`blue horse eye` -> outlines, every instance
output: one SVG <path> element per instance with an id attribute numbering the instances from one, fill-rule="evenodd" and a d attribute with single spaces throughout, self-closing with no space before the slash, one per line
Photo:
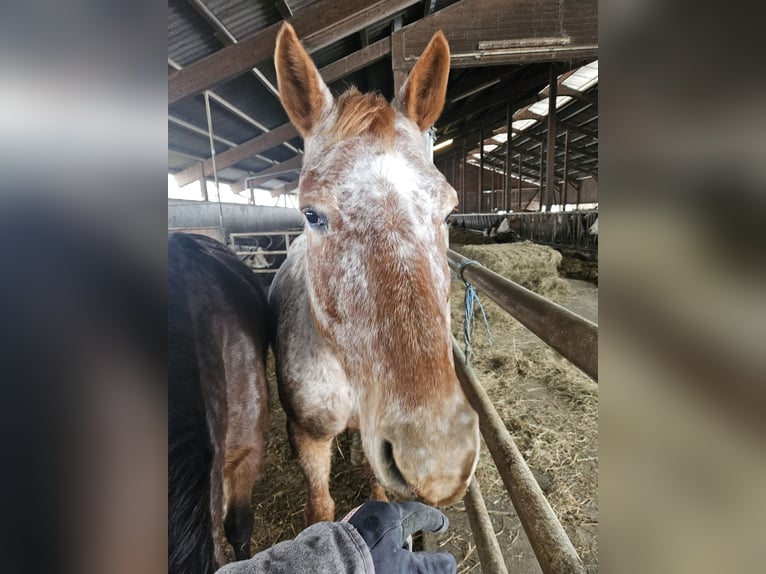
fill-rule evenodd
<path id="1" fill-rule="evenodd" d="M 310 209 L 307 209 L 303 212 L 309 225 L 313 227 L 318 226 L 322 226 L 326 224 L 325 218 L 314 211 Z"/>

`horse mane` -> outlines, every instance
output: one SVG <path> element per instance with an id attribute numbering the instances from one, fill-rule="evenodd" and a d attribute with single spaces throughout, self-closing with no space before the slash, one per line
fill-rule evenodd
<path id="1" fill-rule="evenodd" d="M 395 119 L 395 112 L 389 103 L 381 94 L 375 93 L 362 94 L 356 88 L 352 87 L 341 95 L 337 101 L 338 118 L 333 129 L 336 141 L 367 134 L 386 140 L 393 140 Z"/>

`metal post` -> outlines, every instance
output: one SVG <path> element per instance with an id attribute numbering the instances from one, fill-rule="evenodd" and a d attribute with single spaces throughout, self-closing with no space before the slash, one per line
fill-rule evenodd
<path id="1" fill-rule="evenodd" d="M 206 182 L 204 171 L 204 163 L 200 161 L 199 165 L 200 175 L 199 180 L 201 193 L 204 201 L 206 202 L 209 200 L 207 191 Z"/>
<path id="2" fill-rule="evenodd" d="M 214 146 L 213 131 L 211 111 L 209 97 L 209 92 L 205 90 L 204 95 L 208 128 L 209 141 L 211 152 L 211 159 L 216 190 L 218 198 L 219 222 L 222 236 L 225 243 L 225 232 L 221 199 L 219 182 L 217 172 L 215 147 Z"/>
<path id="3" fill-rule="evenodd" d="M 554 513 L 499 415 L 453 337 L 452 342 L 457 376 L 469 402 L 479 416 L 480 430 L 499 472 L 542 569 L 545 574 L 586 574 L 583 563 Z"/>
<path id="4" fill-rule="evenodd" d="M 474 476 L 464 497 L 466 511 L 476 545 L 481 564 L 481 571 L 494 574 L 508 574 L 501 550 L 478 483 Z"/>
<path id="5" fill-rule="evenodd" d="M 549 67 L 549 91 L 548 124 L 547 153 L 546 158 L 546 185 L 544 199 L 545 201 L 546 211 L 550 212 L 554 200 L 555 178 L 555 154 L 557 123 L 556 112 L 557 88 L 557 83 L 556 64 L 551 63 Z"/>

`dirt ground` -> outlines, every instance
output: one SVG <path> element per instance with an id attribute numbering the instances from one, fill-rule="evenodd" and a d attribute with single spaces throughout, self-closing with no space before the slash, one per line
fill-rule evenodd
<path id="1" fill-rule="evenodd" d="M 475 326 L 471 363 L 590 573 L 598 571 L 598 457 L 598 385 L 568 363 L 492 302 L 482 297 L 495 343 L 490 347 L 481 324 Z M 297 535 L 303 528 L 304 485 L 300 470 L 290 452 L 285 432 L 285 418 L 277 397 L 272 356 L 268 365 L 271 390 L 272 420 L 269 443 L 262 472 L 253 494 L 255 521 L 253 548 L 255 552 Z M 483 446 L 477 477 L 510 573 L 541 572 L 487 448 Z M 351 437 L 345 433 L 336 440 L 331 478 L 331 489 L 339 515 L 369 499 L 369 483 L 361 466 L 351 460 Z M 457 558 L 459 573 L 481 572 L 477 553 L 462 501 L 445 510 L 452 525 L 445 535 L 426 537 L 425 546 L 449 551 Z M 547 296 L 587 318 L 598 322 L 597 287 L 586 281 L 563 279 L 564 288 L 556 281 L 546 280 L 556 288 Z M 459 281 L 452 281 L 452 332 L 462 343 L 464 285 Z M 515 244 L 478 246 L 484 249 L 504 249 Z M 514 270 L 493 269 L 508 277 Z M 453 249 L 461 252 L 461 246 L 453 245 Z"/>

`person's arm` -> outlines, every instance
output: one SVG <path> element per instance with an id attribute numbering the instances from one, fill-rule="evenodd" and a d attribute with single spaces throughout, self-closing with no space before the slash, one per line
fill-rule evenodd
<path id="1" fill-rule="evenodd" d="M 457 569 L 455 558 L 447 552 L 411 552 L 411 536 L 419 531 L 444 532 L 448 526 L 448 518 L 436 509 L 417 502 L 393 503 L 370 501 L 349 512 L 340 522 L 314 524 L 293 540 L 280 543 L 248 560 L 231 563 L 218 570 L 217 574 L 455 574 Z"/>
<path id="2" fill-rule="evenodd" d="M 258 553 L 251 559 L 228 564 L 219 569 L 216 574 L 374 574 L 375 570 L 370 552 L 364 540 L 353 525 L 341 522 L 324 522 L 313 525 L 302 532 L 293 540 L 282 542 L 265 551 Z"/>

